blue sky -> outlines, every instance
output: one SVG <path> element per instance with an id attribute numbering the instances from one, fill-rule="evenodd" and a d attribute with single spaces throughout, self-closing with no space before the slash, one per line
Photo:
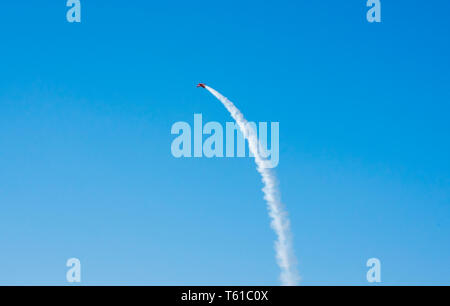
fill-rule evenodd
<path id="1" fill-rule="evenodd" d="M 280 121 L 280 163 L 277 169 L 283 200 L 290 214 L 295 248 L 303 285 L 366 285 L 366 261 L 373 257 L 380 258 L 383 284 L 450 284 L 450 120 L 450 38 L 449 1 L 382 1 L 382 24 L 367 23 L 365 1 L 165 1 L 82 1 L 82 24 L 67 23 L 65 1 L 42 0 L 29 2 L 5 1 L 0 8 L 0 284 L 66 284 L 66 260 L 76 256 L 82 263 L 82 284 L 209 285 L 277 285 L 279 271 L 274 259 L 274 234 L 270 228 L 259 177 L 251 159 L 174 159 L 171 154 L 171 125 L 178 121 L 192 122 L 194 113 L 202 113 L 205 121 L 232 121 L 222 105 L 206 92 L 195 88 L 196 83 L 204 81 L 233 100 L 250 121 Z"/>

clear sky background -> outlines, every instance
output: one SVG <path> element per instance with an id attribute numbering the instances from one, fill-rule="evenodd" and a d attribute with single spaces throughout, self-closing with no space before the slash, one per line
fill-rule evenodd
<path id="1" fill-rule="evenodd" d="M 382 24 L 367 23 L 365 0 L 317 1 L 102 1 L 82 0 L 82 24 L 67 23 L 65 0 L 1 1 L 0 15 L 0 284 L 66 284 L 66 260 L 75 256 L 82 261 L 82 284 L 197 285 L 277 285 L 279 272 L 274 257 L 274 239 L 261 190 L 262 185 L 252 159 L 175 159 L 171 154 L 171 125 L 178 121 L 193 122 L 193 113 L 202 113 L 204 121 L 232 121 L 223 106 L 204 90 L 194 88 L 196 83 L 204 81 L 232 99 L 250 121 L 280 121 L 280 163 L 277 170 L 282 196 L 291 218 L 295 249 L 303 285 L 366 284 L 366 261 L 374 256 L 381 260 L 382 284 L 450 284 L 450 59 L 450 1 L 382 0 Z"/>

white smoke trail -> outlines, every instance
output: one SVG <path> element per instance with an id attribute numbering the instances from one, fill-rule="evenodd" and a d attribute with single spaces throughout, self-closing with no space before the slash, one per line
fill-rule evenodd
<path id="1" fill-rule="evenodd" d="M 263 191 L 265 200 L 267 201 L 269 213 L 271 220 L 271 226 L 274 230 L 277 236 L 277 240 L 275 243 L 277 262 L 281 270 L 281 275 L 280 277 L 282 285 L 291 286 L 297 285 L 300 279 L 296 267 L 297 262 L 293 250 L 289 219 L 283 205 L 280 200 L 276 177 L 270 168 L 269 161 L 261 155 L 262 149 L 258 140 L 257 133 L 231 101 L 212 88 L 205 85 L 205 88 L 221 102 L 229 112 L 238 125 L 242 133 L 248 142 L 250 151 L 254 156 L 257 167 L 257 171 L 261 174 L 264 185 Z"/>

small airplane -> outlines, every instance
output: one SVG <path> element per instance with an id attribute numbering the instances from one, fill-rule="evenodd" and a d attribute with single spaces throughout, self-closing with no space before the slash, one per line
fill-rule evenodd
<path id="1" fill-rule="evenodd" d="M 207 86 L 203 83 L 199 83 L 197 86 L 197 88 L 202 87 L 203 88 L 207 88 L 204 86 Z"/>

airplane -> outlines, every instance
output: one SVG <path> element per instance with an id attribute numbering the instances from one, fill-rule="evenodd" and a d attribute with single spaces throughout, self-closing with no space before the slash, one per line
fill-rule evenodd
<path id="1" fill-rule="evenodd" d="M 205 88 L 205 84 L 203 83 L 199 83 L 197 86 L 198 89 L 200 87 Z"/>

